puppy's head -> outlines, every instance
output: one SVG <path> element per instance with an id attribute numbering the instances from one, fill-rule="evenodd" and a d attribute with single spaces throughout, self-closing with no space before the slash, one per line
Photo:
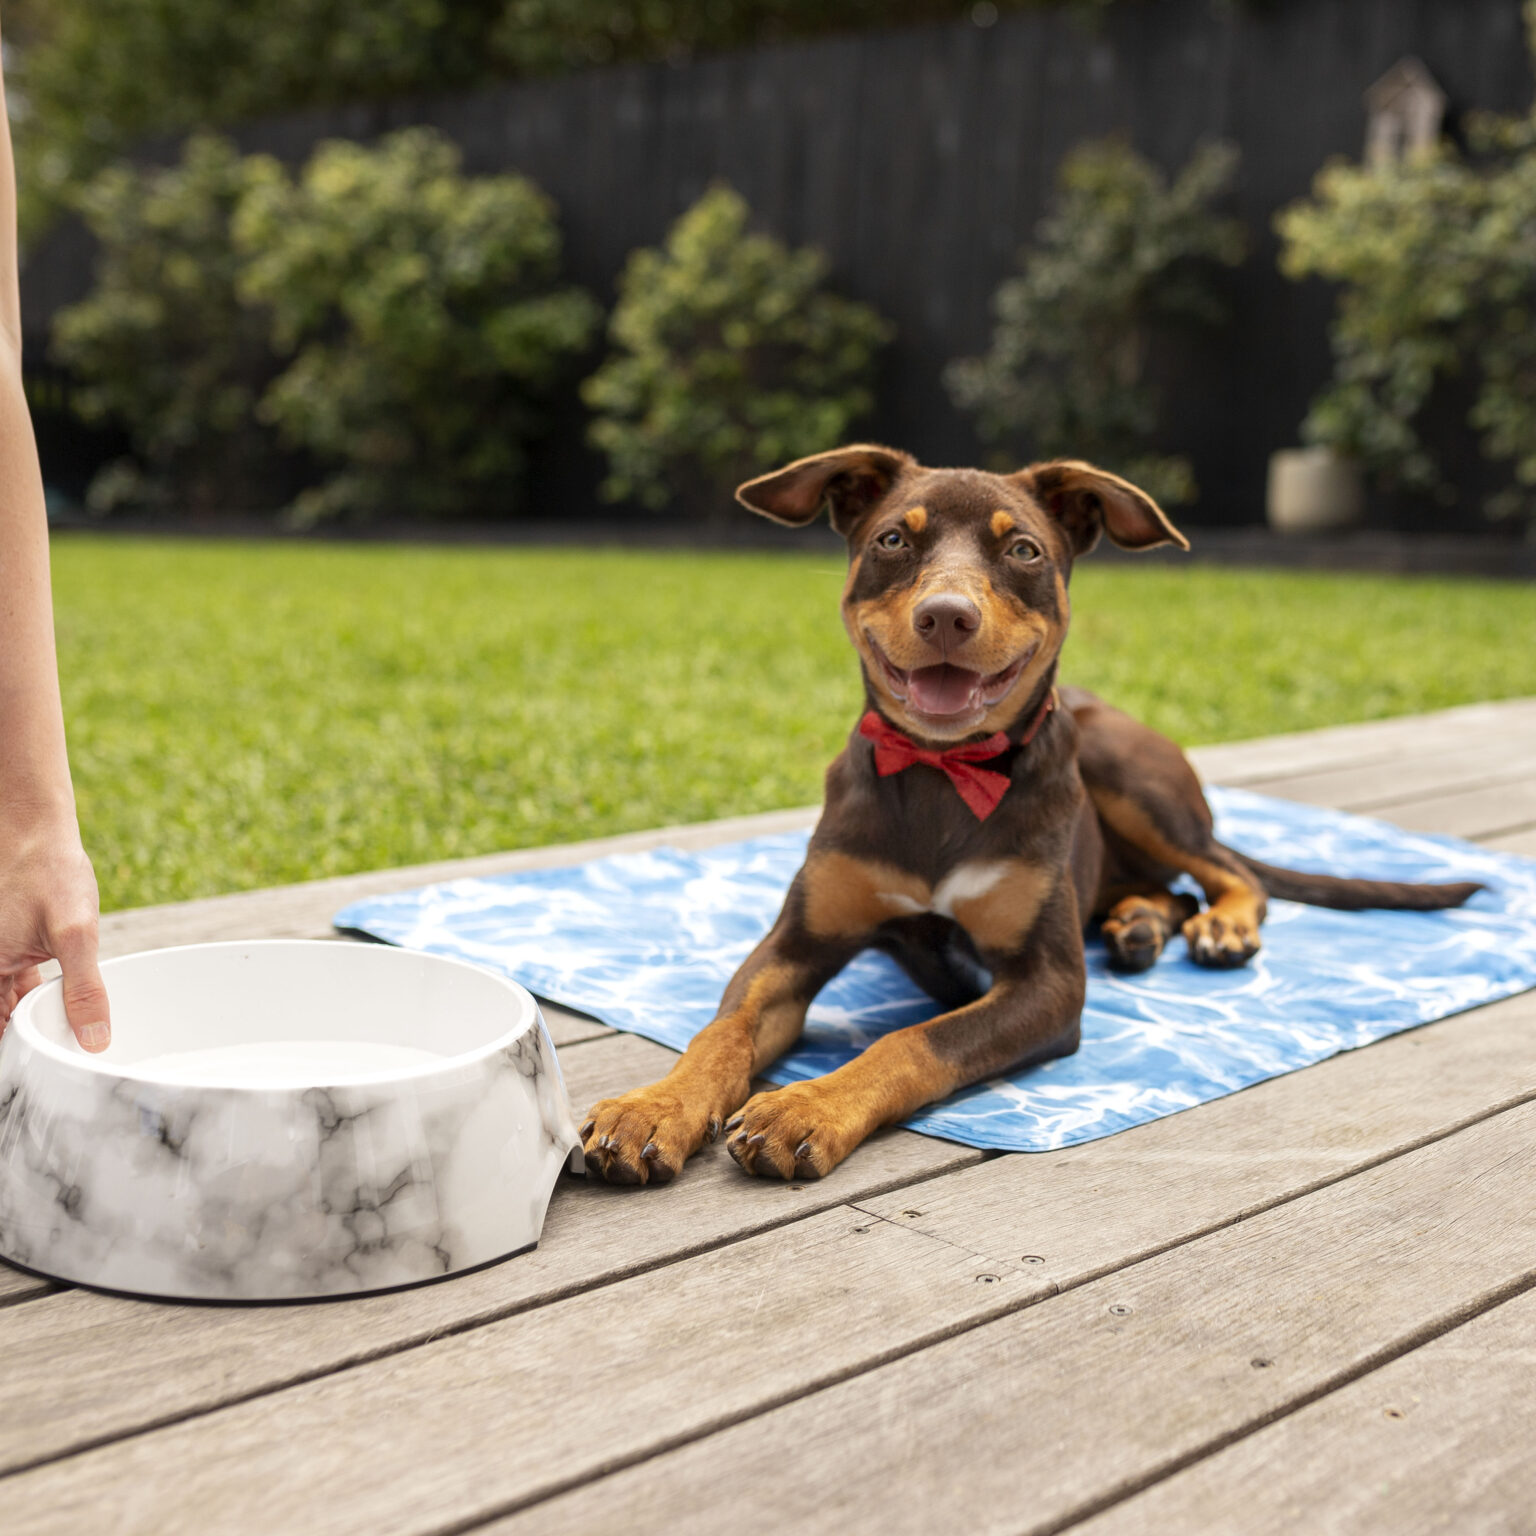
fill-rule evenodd
<path id="1" fill-rule="evenodd" d="M 1060 652 L 1069 620 L 1067 581 L 1073 559 L 1091 549 L 1102 532 L 1127 549 L 1187 542 L 1148 495 L 1112 474 L 1075 460 L 1040 463 L 1006 476 L 969 469 L 926 469 L 904 453 L 873 445 L 851 445 L 796 462 L 738 487 L 737 498 L 747 507 L 783 524 L 810 524 L 825 505 L 834 527 L 849 543 L 849 572 L 842 600 L 843 617 L 876 703 L 898 726 L 917 738 L 944 743 L 1005 729 L 1018 718 Z"/>

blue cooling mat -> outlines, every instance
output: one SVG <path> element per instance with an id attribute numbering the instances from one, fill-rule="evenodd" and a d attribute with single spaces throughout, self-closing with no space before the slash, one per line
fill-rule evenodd
<path id="1" fill-rule="evenodd" d="M 1085 1142 L 1203 1102 L 1393 1033 L 1536 986 L 1536 860 L 1489 852 L 1458 840 L 1406 833 L 1387 824 L 1234 790 L 1210 790 L 1221 840 L 1266 862 L 1376 879 L 1483 881 L 1489 886 L 1460 911 L 1340 913 L 1275 901 L 1263 932 L 1264 948 L 1246 969 L 1207 971 L 1188 961 L 1180 938 L 1148 973 L 1122 978 L 1107 971 L 1102 944 L 1090 937 L 1088 998 L 1077 1055 L 974 1086 L 906 1121 L 914 1129 L 977 1147 L 1039 1151 Z M 761 837 L 692 854 L 666 848 L 569 867 L 458 881 L 352 904 L 336 916 L 335 925 L 397 944 L 462 958 L 507 974 L 542 996 L 679 1050 L 711 1018 L 730 974 L 771 924 L 806 846 L 806 833 Z M 802 1043 L 765 1074 L 779 1084 L 819 1075 L 839 1066 L 884 1032 L 931 1017 L 937 1009 L 885 956 L 865 953 L 824 989 L 813 1006 Z"/>

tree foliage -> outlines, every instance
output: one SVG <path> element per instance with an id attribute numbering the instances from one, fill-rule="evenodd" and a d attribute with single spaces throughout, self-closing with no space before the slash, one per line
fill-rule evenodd
<path id="1" fill-rule="evenodd" d="M 973 0 L 706 0 L 508 0 L 502 19 L 491 36 L 495 53 L 516 72 L 549 72 L 616 60 L 678 58 L 716 49 L 758 45 L 795 38 L 983 14 L 985 25 L 1001 10 L 1043 5 L 1051 0 L 1007 0 L 978 7 Z M 1110 0 L 1085 0 L 1088 7 L 1106 5 Z"/>
<path id="2" fill-rule="evenodd" d="M 1339 160 L 1320 171 L 1310 196 L 1278 215 L 1282 271 L 1294 279 L 1317 275 L 1340 285 L 1330 336 L 1335 360 L 1333 380 L 1315 398 L 1302 429 L 1308 438 L 1357 457 L 1382 480 L 1455 499 L 1441 472 L 1434 444 L 1420 436 L 1423 413 L 1440 381 L 1469 376 L 1474 394 L 1469 419 L 1487 459 L 1508 462 L 1512 481 L 1488 503 L 1491 515 L 1536 517 L 1536 116 L 1520 118 L 1473 117 L 1468 124 L 1469 154 L 1444 145 L 1395 165 L 1371 169 Z M 1536 3 L 1526 9 L 1536 31 Z"/>
<path id="3" fill-rule="evenodd" d="M 142 137 L 224 126 L 261 115 L 468 87 L 519 74 L 554 72 L 612 60 L 676 59 L 703 50 L 751 45 L 778 38 L 968 15 L 973 0 L 545 0 L 116 0 L 7 0 L 5 23 L 12 93 L 28 110 L 18 130 L 25 227 L 36 233 L 99 167 Z M 1003 8 L 1047 0 L 1001 0 Z"/>
<path id="4" fill-rule="evenodd" d="M 983 440 L 1009 450 L 1013 458 L 1087 457 L 1136 481 L 1159 499 L 1174 504 L 1194 499 L 1195 485 L 1187 459 L 1148 451 L 1157 422 L 1157 399 L 1147 380 L 1147 360 L 1156 335 L 1169 324 L 1215 321 L 1222 312 L 1213 284 L 1213 267 L 1239 263 L 1246 247 L 1242 225 L 1212 212 L 1212 205 L 1232 184 L 1238 152 L 1226 145 L 1202 145 L 1170 186 L 1158 169 L 1123 143 L 1112 138 L 1082 145 L 1063 160 L 1055 205 L 1038 227 L 1035 244 L 1022 253 L 1020 274 L 1002 283 L 994 295 L 995 326 L 989 352 L 953 362 L 946 371 L 945 382 L 957 406 L 973 415 Z"/>
<path id="5" fill-rule="evenodd" d="M 233 215 L 251 189 L 282 177 L 277 162 L 257 156 L 243 158 L 224 140 L 204 136 L 189 141 L 179 167 L 150 171 L 117 166 L 98 174 L 81 196 L 81 209 L 100 246 L 96 285 L 87 299 L 61 312 L 55 321 L 54 350 L 80 381 L 76 402 L 87 419 L 119 421 L 129 432 L 138 461 L 114 465 L 92 486 L 91 501 L 97 511 L 110 511 L 117 502 L 162 496 L 171 484 L 192 510 L 255 505 L 279 495 L 270 478 L 272 439 L 255 424 L 254 404 L 279 367 L 269 348 L 265 318 L 242 303 L 236 291 L 241 261 L 230 234 Z"/>
<path id="6" fill-rule="evenodd" d="M 17 163 L 22 181 L 24 226 L 36 231 L 102 165 L 142 137 L 219 126 L 273 112 L 453 87 L 484 77 L 484 35 L 501 13 L 502 0 L 259 0 L 236 4 L 223 0 L 46 0 L 23 14 L 18 37 L 7 27 L 8 44 L 15 44 L 14 85 L 25 111 L 18 125 Z"/>
<path id="7" fill-rule="evenodd" d="M 272 314 L 274 349 L 288 362 L 261 399 L 259 411 L 291 447 L 306 450 L 333 471 L 323 485 L 304 492 L 294 508 L 298 520 L 399 509 L 435 516 L 504 508 L 525 468 L 525 443 L 543 425 L 543 404 L 571 358 L 585 350 L 601 318 L 596 303 L 584 290 L 556 285 L 562 247 L 551 201 L 527 179 L 513 175 L 463 177 L 456 147 L 431 129 L 407 129 L 385 138 L 375 149 L 337 140 L 319 146 L 298 179 L 268 178 L 255 185 L 235 216 L 234 235 L 243 260 L 239 291 Z"/>
<path id="8" fill-rule="evenodd" d="M 569 360 L 588 346 L 600 316 L 589 294 L 557 284 L 561 242 L 551 202 L 520 176 L 463 177 L 455 148 L 432 130 L 410 129 L 369 148 L 343 142 L 322 144 L 296 179 L 269 156 L 240 156 L 224 139 L 194 135 L 178 166 L 164 170 L 108 169 L 91 182 L 84 204 L 103 251 L 96 288 L 55 322 L 57 353 L 82 381 L 86 410 L 120 420 L 132 435 L 138 474 L 117 466 L 91 492 L 97 507 L 150 494 L 192 505 L 273 504 L 280 446 L 326 478 L 301 494 L 290 510 L 297 520 L 392 511 L 431 515 L 504 509 L 514 495 L 544 399 Z"/>
<path id="9" fill-rule="evenodd" d="M 594 415 L 589 440 L 607 456 L 609 471 L 602 490 L 609 499 L 634 499 L 655 509 L 669 504 L 680 488 L 685 505 L 728 508 L 732 486 L 777 464 L 833 446 L 847 437 L 851 424 L 872 408 L 874 357 L 894 332 L 875 310 L 826 291 L 826 257 L 810 247 L 792 251 L 770 236 L 750 232 L 748 206 L 738 193 L 723 185 L 712 188 L 673 225 L 662 247 L 632 251 L 619 281 L 619 296 L 608 327 L 613 352 L 581 390 Z"/>

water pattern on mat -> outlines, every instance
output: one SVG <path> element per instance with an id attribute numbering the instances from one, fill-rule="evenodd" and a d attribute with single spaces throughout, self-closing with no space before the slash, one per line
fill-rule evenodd
<path id="1" fill-rule="evenodd" d="M 1402 1030 L 1536 986 L 1536 860 L 1489 852 L 1458 840 L 1408 833 L 1379 822 L 1239 791 L 1209 790 L 1221 840 L 1270 863 L 1377 879 L 1483 881 L 1490 887 L 1460 911 L 1339 913 L 1273 901 L 1260 955 L 1244 970 L 1210 972 L 1192 964 L 1179 938 L 1151 971 L 1129 978 L 1111 974 L 1098 941 L 1088 944 L 1089 990 L 1077 1055 L 976 1085 L 906 1121 L 914 1129 L 980 1148 L 1046 1150 L 1081 1143 L 1186 1108 Z M 390 942 L 467 959 L 513 977 L 541 996 L 679 1049 L 711 1018 L 729 976 L 770 925 L 805 849 L 805 832 L 762 837 L 691 854 L 666 848 L 569 867 L 450 882 L 348 906 L 334 922 Z M 930 1017 L 938 1010 L 885 956 L 865 953 L 824 989 L 813 1006 L 801 1044 L 765 1074 L 779 1084 L 820 1075 L 842 1064 L 884 1032 Z"/>

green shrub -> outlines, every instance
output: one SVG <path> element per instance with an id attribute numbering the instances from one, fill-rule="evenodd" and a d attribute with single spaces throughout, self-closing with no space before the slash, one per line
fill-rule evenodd
<path id="1" fill-rule="evenodd" d="M 573 356 L 587 348 L 600 320 L 596 303 L 581 290 L 555 285 L 561 246 L 552 205 L 530 182 L 515 176 L 463 177 L 453 145 L 429 130 L 411 129 L 370 148 L 336 141 L 319 147 L 296 181 L 269 156 L 241 157 L 226 141 L 205 135 L 188 140 L 180 166 L 167 170 L 108 169 L 93 180 L 82 203 L 103 248 L 95 290 L 56 321 L 57 357 L 80 379 L 83 412 L 127 426 L 136 462 L 111 466 L 93 485 L 89 500 L 101 511 L 126 501 L 176 503 L 194 510 L 275 507 L 291 497 L 299 467 L 326 478 L 300 493 L 290 510 L 295 522 L 389 510 L 426 516 L 503 509 L 515 495 L 529 437 L 541 426 L 543 401 Z"/>
<path id="2" fill-rule="evenodd" d="M 271 310 L 274 347 L 290 362 L 261 398 L 259 413 L 291 448 L 306 450 L 332 471 L 323 484 L 303 492 L 293 510 L 300 523 L 338 514 L 367 515 L 387 509 L 432 516 L 505 508 L 525 467 L 526 440 L 542 426 L 542 404 L 571 358 L 586 349 L 600 317 L 596 304 L 583 290 L 556 285 L 561 246 L 553 205 L 529 180 L 513 175 L 463 177 L 456 148 L 433 130 L 407 128 L 370 149 L 339 140 L 320 145 L 298 179 L 268 178 L 253 188 L 234 219 L 235 239 L 245 259 L 239 285 L 246 299 Z"/>
<path id="3" fill-rule="evenodd" d="M 1440 381 L 1469 375 L 1474 396 L 1469 418 L 1488 460 L 1509 462 L 1512 481 L 1487 504 L 1490 515 L 1536 517 L 1536 241 L 1536 118 L 1520 120 L 1474 119 L 1469 124 L 1471 159 L 1446 146 L 1388 167 L 1370 169 L 1337 161 L 1319 172 L 1310 197 L 1278 214 L 1282 272 L 1296 280 L 1315 274 L 1341 285 L 1330 335 L 1335 362 L 1333 380 L 1314 400 L 1302 430 L 1307 438 L 1357 457 L 1382 483 L 1422 490 L 1450 503 L 1456 497 L 1441 472 L 1435 446 L 1419 436 L 1422 415 Z"/>
<path id="4" fill-rule="evenodd" d="M 1196 491 L 1188 460 L 1147 451 L 1157 423 L 1157 401 L 1145 374 L 1154 337 L 1171 323 L 1216 320 L 1222 312 L 1213 288 L 1213 265 L 1240 263 L 1246 243 L 1241 225 L 1210 211 L 1236 174 L 1237 151 L 1225 145 L 1202 145 L 1172 183 L 1123 142 L 1112 139 L 1084 144 L 1063 160 L 1054 208 L 1039 226 L 1035 245 L 1022 253 L 1020 274 L 1002 283 L 994 294 L 995 329 L 986 355 L 952 362 L 944 377 L 955 405 L 972 414 L 982 439 L 1008 451 L 1010 462 L 1064 456 L 1088 458 L 1125 475 L 1168 504 L 1191 501 Z"/>
<path id="5" fill-rule="evenodd" d="M 875 310 L 825 291 L 827 261 L 814 249 L 787 250 L 778 240 L 748 231 L 749 207 L 733 189 L 716 185 L 676 221 L 662 247 L 632 251 L 619 281 L 619 298 L 608 325 L 613 352 L 581 390 L 594 415 L 589 440 L 608 457 L 603 495 L 659 508 L 678 498 L 687 509 L 729 512 L 731 487 L 752 474 L 846 440 L 852 423 L 872 408 L 874 357 L 894 332 Z"/>
<path id="6" fill-rule="evenodd" d="M 975 0 L 710 0 L 706 3 L 679 3 L 675 0 L 508 0 L 489 41 L 495 55 L 516 72 L 549 72 L 623 59 L 682 59 L 711 49 L 759 47 L 788 39 L 959 18 L 976 14 Z M 1043 6 L 1052 0 L 1003 0 L 993 11 Z M 1107 6 L 1112 0 L 1086 0 L 1085 11 Z"/>
<path id="7" fill-rule="evenodd" d="M 136 140 L 301 109 L 463 90 L 512 75 L 559 71 L 611 60 L 675 60 L 703 50 L 749 47 L 780 39 L 965 16 L 974 12 L 972 0 L 646 0 L 262 0 L 255 4 L 223 0 L 5 0 L 6 75 L 29 110 L 17 126 L 23 233 L 40 234 L 74 189 Z M 1051 0 L 1001 0 L 999 9 L 1055 3 Z M 1089 6 L 1107 6 L 1111 0 L 1082 0 Z"/>
<path id="8" fill-rule="evenodd" d="M 58 314 L 53 347 L 59 360 L 82 381 L 76 400 L 87 419 L 118 421 L 129 434 L 136 462 L 115 464 L 97 478 L 88 498 L 95 511 L 108 511 L 124 501 L 159 501 L 174 493 L 192 510 L 270 504 L 279 494 L 271 482 L 272 441 L 253 419 L 256 400 L 278 369 L 267 342 L 267 321 L 242 303 L 235 289 L 239 260 L 229 230 L 234 211 L 251 190 L 281 177 L 277 162 L 258 156 L 243 158 L 225 140 L 204 136 L 188 140 L 180 165 L 167 169 L 111 168 L 95 177 L 79 198 L 83 214 L 101 246 L 96 282 L 90 297 Z"/>
<path id="9" fill-rule="evenodd" d="M 502 0 L 261 0 L 255 4 L 215 0 L 26 0 L 6 0 L 5 35 L 17 48 L 6 69 L 29 110 L 17 126 L 23 234 L 39 232 L 75 190 L 129 145 L 150 135 L 175 134 L 295 109 L 461 87 L 488 75 L 485 35 L 501 13 Z"/>

